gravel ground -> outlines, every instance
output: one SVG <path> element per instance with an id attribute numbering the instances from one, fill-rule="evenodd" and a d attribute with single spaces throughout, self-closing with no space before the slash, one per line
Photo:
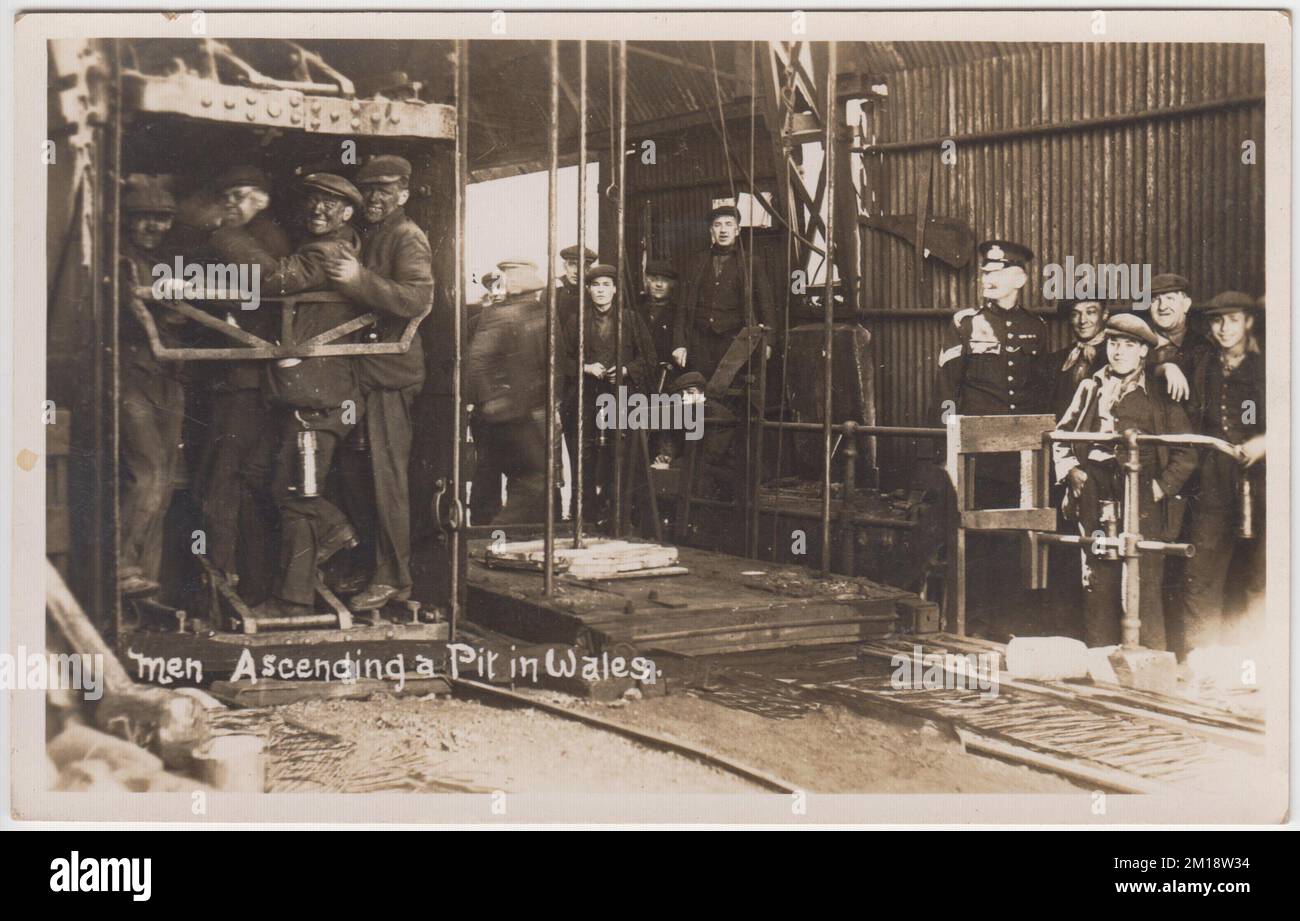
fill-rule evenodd
<path id="1" fill-rule="evenodd" d="M 533 709 L 495 706 L 472 700 L 401 698 L 380 694 L 362 701 L 311 701 L 275 708 L 275 715 L 296 729 L 309 729 L 334 739 L 316 755 L 299 752 L 272 766 L 272 790 L 371 792 L 384 789 L 479 792 L 702 793 L 759 791 L 755 784 L 684 756 L 647 747 L 626 738 Z M 772 719 L 682 694 L 607 707 L 548 691 L 530 691 L 537 697 L 695 744 L 777 776 L 810 793 L 921 793 L 1068 792 L 1080 789 L 1056 776 L 970 754 L 933 724 L 914 721 L 886 722 L 828 706 L 797 719 Z"/>

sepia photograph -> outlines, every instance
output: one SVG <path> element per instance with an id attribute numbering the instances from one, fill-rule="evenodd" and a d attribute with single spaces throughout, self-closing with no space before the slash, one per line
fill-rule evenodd
<path id="1" fill-rule="evenodd" d="M 4 687 L 10 694 L 10 816 L 25 821 L 536 823 L 1286 823 L 1290 789 L 1291 42 L 1289 13 L 1259 11 L 543 13 L 483 9 L 453 13 L 26 13 L 14 23 L 13 419 Z"/>

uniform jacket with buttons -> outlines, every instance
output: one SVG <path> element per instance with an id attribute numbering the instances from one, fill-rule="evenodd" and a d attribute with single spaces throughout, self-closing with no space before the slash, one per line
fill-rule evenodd
<path id="1" fill-rule="evenodd" d="M 399 207 L 380 223 L 366 226 L 362 232 L 361 255 L 362 266 L 355 282 L 340 286 L 340 290 L 361 306 L 377 314 L 377 342 L 398 342 L 411 319 L 428 313 L 432 305 L 434 286 L 431 249 L 425 234 Z M 425 375 L 424 354 L 418 329 L 406 354 L 364 356 L 357 359 L 359 379 L 364 389 L 401 389 L 422 383 Z"/>
<path id="2" fill-rule="evenodd" d="M 773 336 L 779 335 L 774 297 L 767 278 L 758 266 L 751 267 L 748 258 L 737 243 L 723 262 L 722 272 L 715 272 L 713 249 L 692 256 L 682 274 L 684 286 L 673 334 L 673 348 L 690 348 L 690 339 L 696 328 L 706 329 L 717 335 L 733 334 L 742 327 L 761 323 L 771 330 Z"/>
<path id="3" fill-rule="evenodd" d="M 990 304 L 983 307 L 958 311 L 947 326 L 945 344 L 940 354 L 936 396 L 939 406 L 934 418 L 941 418 L 945 402 L 951 401 L 960 415 L 1032 414 L 1050 411 L 1051 375 L 1046 372 L 1048 336 L 1046 322 L 1017 305 L 1009 309 Z"/>

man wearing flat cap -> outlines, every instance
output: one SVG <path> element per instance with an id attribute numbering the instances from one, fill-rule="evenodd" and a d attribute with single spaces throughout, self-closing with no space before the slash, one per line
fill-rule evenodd
<path id="1" fill-rule="evenodd" d="M 1064 431 L 1121 434 L 1129 430 L 1159 435 L 1188 433 L 1187 413 L 1150 381 L 1146 368 L 1147 357 L 1160 341 L 1146 323 L 1130 313 L 1110 317 L 1105 328 L 1107 365 L 1081 383 L 1057 429 Z M 1087 538 L 1104 531 L 1111 515 L 1122 523 L 1125 476 L 1122 445 L 1078 443 L 1055 443 L 1053 452 L 1057 481 L 1066 484 L 1065 517 L 1078 522 L 1080 534 Z M 1143 445 L 1140 450 L 1139 525 L 1143 539 L 1169 540 L 1180 531 L 1184 503 L 1178 494 L 1197 466 L 1197 455 L 1193 448 L 1167 445 Z M 1085 593 L 1083 634 L 1089 648 L 1120 643 L 1122 613 L 1122 561 L 1099 558 L 1086 546 L 1081 547 Z M 1164 556 L 1147 552 L 1141 556 L 1140 644 L 1156 651 L 1167 648 L 1162 593 Z"/>
<path id="2" fill-rule="evenodd" d="M 660 362 L 668 360 L 673 349 L 673 334 L 678 310 L 675 295 L 678 274 L 671 264 L 665 260 L 649 260 L 644 268 L 645 292 L 638 307 L 654 341 L 656 355 Z"/>
<path id="3" fill-rule="evenodd" d="M 263 388 L 265 362 L 231 360 L 204 377 L 210 394 L 211 420 L 196 468 L 195 487 L 207 540 L 207 558 L 220 572 L 239 575 L 238 589 L 248 603 L 258 604 L 268 594 L 273 572 L 274 547 L 272 539 L 278 514 L 263 484 L 249 482 L 248 474 L 269 419 Z M 278 259 L 293 251 L 289 237 L 270 213 L 271 183 L 263 170 L 244 163 L 224 170 L 212 182 L 214 224 L 201 232 L 204 241 L 195 248 L 199 262 L 223 262 L 210 244 L 209 234 L 218 227 L 242 229 L 268 256 Z M 271 342 L 278 338 L 278 311 L 266 307 L 249 311 L 234 309 L 224 311 L 225 320 Z M 229 339 L 213 334 L 203 341 L 214 347 L 229 347 Z"/>
<path id="4" fill-rule="evenodd" d="M 149 310 L 164 345 L 179 345 L 178 327 L 183 321 L 178 314 L 161 307 L 147 305 L 128 294 L 122 302 L 131 305 L 135 316 L 123 316 L 120 321 L 120 455 L 123 475 L 118 583 L 122 595 L 147 595 L 159 590 L 164 520 L 170 500 L 173 477 L 180 458 L 179 445 L 186 404 L 179 362 L 158 360 L 154 357 L 141 313 Z M 155 178 L 133 180 L 127 186 L 122 199 L 126 232 L 121 256 L 134 270 L 123 274 L 123 284 L 151 285 L 154 265 L 169 261 L 164 249 L 177 207 L 172 195 Z"/>
<path id="5" fill-rule="evenodd" d="M 576 355 L 577 331 L 580 295 L 580 262 L 589 269 L 597 260 L 597 254 L 588 247 L 584 249 L 575 244 L 563 248 L 559 254 L 563 264 L 563 272 L 558 286 L 556 308 L 557 339 L 565 353 Z M 577 444 L 578 413 L 576 387 L 578 369 L 565 367 L 567 387 L 557 391 L 563 438 L 571 463 L 575 463 Z M 571 491 L 566 512 L 572 518 L 576 491 Z"/>
<path id="6" fill-rule="evenodd" d="M 1191 507 L 1188 537 L 1198 552 L 1186 563 L 1182 653 L 1223 642 L 1242 641 L 1246 637 L 1231 637 L 1225 632 L 1231 622 L 1225 613 L 1225 586 L 1230 580 L 1241 585 L 1247 602 L 1262 599 L 1264 584 L 1265 407 L 1266 403 L 1264 357 L 1254 334 L 1261 305 L 1243 292 L 1227 291 L 1215 296 L 1201 311 L 1207 318 L 1212 347 L 1197 355 L 1192 372 L 1192 399 L 1188 408 L 1194 431 L 1222 439 L 1240 447 L 1238 460 L 1212 450 L 1203 451 L 1197 492 Z M 1251 504 L 1244 510 L 1240 496 L 1243 479 L 1249 481 Z M 1251 516 L 1251 537 L 1242 536 L 1245 512 Z"/>
<path id="7" fill-rule="evenodd" d="M 470 423 L 474 436 L 476 456 L 470 507 L 472 525 L 534 523 L 545 520 L 547 396 L 546 321 L 542 296 L 546 287 L 536 264 L 525 260 L 510 260 L 498 264 L 504 287 L 502 299 L 484 311 L 467 350 L 465 402 L 473 406 Z M 506 476 L 508 501 L 503 509 L 501 498 L 501 476 Z M 564 371 L 557 360 L 557 393 L 564 381 Z"/>
<path id="8" fill-rule="evenodd" d="M 377 610 L 390 601 L 408 599 L 411 591 L 409 466 L 412 441 L 411 411 L 426 378 L 422 339 L 417 329 L 406 353 L 355 358 L 359 382 L 366 402 L 365 429 L 369 452 L 347 451 L 341 459 L 347 505 L 355 521 L 364 522 L 362 540 L 374 560 L 370 584 L 348 602 L 353 611 Z M 371 157 L 355 175 L 364 199 L 360 259 L 343 251 L 326 268 L 335 287 L 360 307 L 374 312 L 379 319 L 369 342 L 399 342 L 411 320 L 429 314 L 433 300 L 432 252 L 424 231 L 405 214 L 412 168 L 408 160 L 394 154 Z"/>
<path id="9" fill-rule="evenodd" d="M 733 204 L 714 207 L 707 217 L 711 248 L 689 259 L 682 273 L 683 293 L 679 306 L 673 340 L 672 360 L 679 366 L 697 370 L 710 379 L 741 328 L 762 324 L 767 328 L 769 337 L 765 357 L 769 357 L 778 331 L 775 304 L 769 281 L 761 266 L 754 265 L 740 246 L 740 212 Z"/>
<path id="10" fill-rule="evenodd" d="M 286 359 L 272 362 L 265 386 L 276 417 L 262 442 L 260 461 L 280 513 L 280 564 L 268 599 L 255 609 L 264 616 L 293 617 L 313 612 L 317 569 L 338 551 L 357 545 L 357 536 L 346 516 L 323 495 L 308 494 L 298 479 L 302 452 L 311 452 L 317 483 L 325 483 L 338 445 L 364 417 L 366 406 L 352 359 L 337 356 Z M 224 226 L 212 234 L 212 245 L 230 261 L 260 264 L 265 296 L 274 297 L 335 288 L 328 269 L 339 258 L 354 258 L 361 242 L 350 220 L 365 205 L 361 193 L 348 179 L 330 173 L 311 173 L 300 181 L 305 203 L 306 240 L 292 254 L 276 260 L 241 228 Z M 357 316 L 361 311 L 342 295 L 337 299 L 302 303 L 294 313 L 293 340 L 300 343 Z"/>
<path id="11" fill-rule="evenodd" d="M 1209 342 L 1189 324 L 1189 313 L 1194 307 L 1187 279 L 1177 274 L 1168 273 L 1156 275 L 1151 281 L 1151 303 L 1147 318 L 1150 325 L 1162 340 L 1147 361 L 1154 368 L 1157 379 L 1164 381 L 1168 395 L 1179 402 L 1188 400 L 1192 367 L 1198 355 L 1211 350 Z"/>

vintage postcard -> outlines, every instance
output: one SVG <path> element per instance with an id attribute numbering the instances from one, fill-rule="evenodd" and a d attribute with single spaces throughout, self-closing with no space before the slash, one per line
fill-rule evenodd
<path id="1" fill-rule="evenodd" d="M 10 705 L 10 821 L 197 823 L 1284 823 L 1290 794 L 1291 21 L 1286 12 L 1145 10 L 960 12 L 229 12 L 26 12 L 13 20 L 12 185 L 8 596 L 0 674 Z"/>

